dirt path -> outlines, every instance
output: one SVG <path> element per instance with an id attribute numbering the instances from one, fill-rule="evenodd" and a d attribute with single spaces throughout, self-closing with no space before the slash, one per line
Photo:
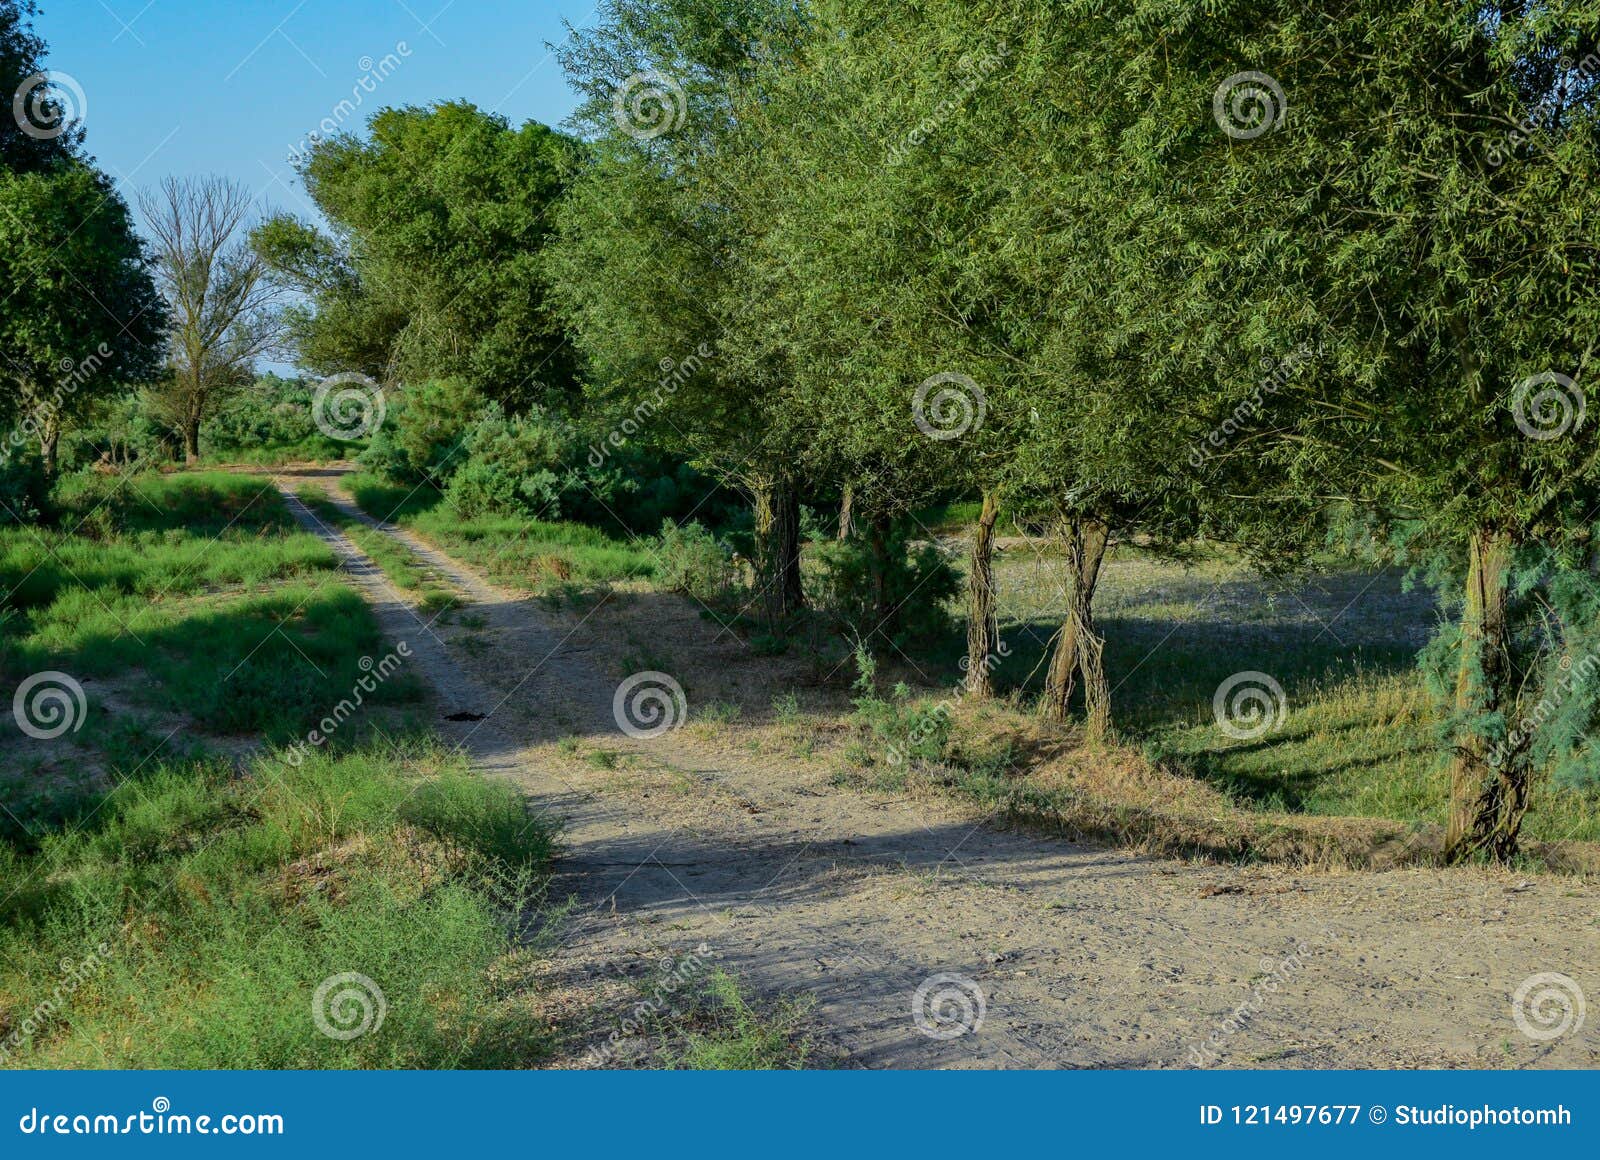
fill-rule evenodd
<path id="1" fill-rule="evenodd" d="M 1600 1015 L 1543 1042 L 1522 1034 L 1513 1018 L 1513 993 L 1531 976 L 1555 971 L 1600 996 L 1600 890 L 1570 879 L 1539 877 L 1529 883 L 1487 870 L 1314 874 L 1271 867 L 1212 866 L 1151 858 L 1003 832 L 958 805 L 872 797 L 833 787 L 824 762 L 740 748 L 737 729 L 708 736 L 692 725 L 649 740 L 624 737 L 613 715 L 615 646 L 589 618 L 570 625 L 530 598 L 502 589 L 403 530 L 383 526 L 459 590 L 462 608 L 437 621 L 414 606 L 341 533 L 324 527 L 285 490 L 297 517 L 332 544 L 376 609 L 385 632 L 412 645 L 415 666 L 438 692 L 442 716 L 483 714 L 480 720 L 439 722 L 442 733 L 468 747 L 483 770 L 516 781 L 541 811 L 565 820 L 557 888 L 577 901 L 549 971 L 560 1017 L 585 1029 L 566 1063 L 590 1065 L 666 964 L 690 974 L 703 962 L 728 968 L 760 996 L 813 995 L 820 1060 L 875 1067 L 1453 1066 L 1595 1066 L 1600 1063 Z M 306 479 L 337 487 L 335 471 L 279 476 L 286 489 Z M 696 617 L 663 614 L 661 633 L 693 631 Z M 624 1038 L 612 1058 L 626 1064 L 643 1046 Z M 927 1026 L 950 1037 L 926 1035 L 913 1015 L 920 987 Z"/>

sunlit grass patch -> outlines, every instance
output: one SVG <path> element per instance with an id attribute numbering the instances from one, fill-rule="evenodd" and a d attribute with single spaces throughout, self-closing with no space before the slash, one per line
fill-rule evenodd
<path id="1" fill-rule="evenodd" d="M 511 516 L 484 515 L 465 520 L 446 505 L 437 491 L 429 487 L 412 488 L 389 483 L 369 473 L 350 477 L 345 485 L 367 515 L 412 529 L 451 554 L 486 572 L 493 580 L 533 591 L 553 590 L 567 584 L 595 585 L 646 577 L 654 573 L 654 560 L 647 549 L 612 537 L 595 528 L 578 523 L 541 521 Z"/>
<path id="2" fill-rule="evenodd" d="M 0 844 L 0 1042 L 12 1067 L 392 1067 L 513 1066 L 535 1060 L 546 1048 L 544 1024 L 528 1019 L 513 1000 L 519 979 L 518 942 L 539 901 L 552 838 L 511 788 L 481 780 L 441 748 L 376 746 L 339 757 L 312 751 L 295 764 L 280 754 L 263 755 L 242 778 L 220 766 L 160 767 L 112 794 L 87 825 L 46 838 L 31 854 Z M 347 1038 L 325 1035 L 322 1025 L 361 1033 Z M 63 963 L 74 964 L 61 997 Z"/>

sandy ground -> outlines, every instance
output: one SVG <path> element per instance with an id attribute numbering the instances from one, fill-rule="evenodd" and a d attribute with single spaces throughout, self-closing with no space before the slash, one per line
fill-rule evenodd
<path id="1" fill-rule="evenodd" d="M 575 1029 L 563 1066 L 647 1061 L 648 1045 L 615 1032 L 659 982 L 723 966 L 760 997 L 813 996 L 814 1062 L 866 1067 L 1592 1067 L 1600 1064 L 1600 1014 L 1578 1020 L 1582 1000 L 1561 980 L 1533 983 L 1521 1010 L 1538 1039 L 1519 1030 L 1513 995 L 1532 977 L 1553 972 L 1600 996 L 1600 889 L 1570 878 L 1510 876 L 1479 869 L 1322 874 L 1269 866 L 1209 865 L 1153 858 L 1005 832 L 958 804 L 867 796 L 833 786 L 827 762 L 741 742 L 737 726 L 709 732 L 695 725 L 640 740 L 623 735 L 612 710 L 620 657 L 639 642 L 610 640 L 607 617 L 554 613 L 535 599 L 502 589 L 403 530 L 385 527 L 460 592 L 462 607 L 438 620 L 414 606 L 345 538 L 292 499 L 292 487 L 314 479 L 357 516 L 329 471 L 279 474 L 297 518 L 333 544 L 393 639 L 409 642 L 415 667 L 437 692 L 441 733 L 467 747 L 482 770 L 523 787 L 535 809 L 563 826 L 556 890 L 574 900 L 547 967 L 554 1016 Z M 765 662 L 680 600 L 654 596 L 651 643 L 722 660 L 721 680 L 733 684 Z"/>

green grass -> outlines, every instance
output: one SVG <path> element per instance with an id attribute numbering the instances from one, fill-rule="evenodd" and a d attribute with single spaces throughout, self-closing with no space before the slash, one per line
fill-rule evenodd
<path id="1" fill-rule="evenodd" d="M 389 535 L 371 528 L 351 517 L 332 502 L 322 488 L 316 485 L 306 485 L 297 490 L 297 497 L 326 524 L 343 532 L 371 559 L 392 583 L 403 590 L 415 593 L 426 610 L 439 610 L 454 607 L 460 599 L 452 588 L 438 581 L 424 563 L 412 552 Z"/>
<path id="2" fill-rule="evenodd" d="M 776 1070 L 804 1068 L 811 1048 L 803 1027 L 810 1007 L 808 1001 L 787 999 L 763 1007 L 752 1003 L 735 977 L 718 968 L 697 988 L 686 994 L 686 1010 L 658 1023 L 654 1030 L 666 1040 L 662 1059 L 670 1068 L 697 1070 Z"/>
<path id="3" fill-rule="evenodd" d="M 12 688 L 31 674 L 59 670 L 81 685 L 86 706 L 79 728 L 55 741 L 35 744 L 16 731 L 0 736 L 0 835 L 19 839 L 79 814 L 100 779 L 127 775 L 148 763 L 244 742 L 287 743 L 302 736 L 357 689 L 369 666 L 393 650 L 358 594 L 337 578 L 335 557 L 320 540 L 298 530 L 273 487 L 240 476 L 145 476 L 118 487 L 93 478 L 68 480 L 57 494 L 60 529 L 0 528 L 0 677 Z M 418 681 L 403 669 L 359 697 L 364 706 L 404 707 L 419 697 Z M 337 745 L 359 738 L 366 722 L 356 719 L 340 730 Z"/>
<path id="4" fill-rule="evenodd" d="M 1448 797 L 1444 760 L 1439 748 L 1437 716 L 1414 660 L 1439 615 L 1428 593 L 1406 590 L 1398 574 L 1371 572 L 1325 560 L 1326 572 L 1301 585 L 1269 584 L 1220 551 L 1186 568 L 1126 547 L 1109 559 L 1095 600 L 1119 736 L 1169 768 L 1215 786 L 1243 809 L 1322 816 L 1354 816 L 1443 825 Z M 1005 552 L 996 564 L 1003 634 L 1010 651 L 993 673 L 1001 690 L 1030 696 L 1039 690 L 1044 656 L 1060 612 L 1060 560 L 1025 548 Z M 1218 728 L 1212 698 L 1227 677 L 1250 670 L 1268 673 L 1282 686 L 1288 713 L 1281 726 L 1256 740 L 1237 740 Z M 1600 792 L 1545 784 L 1535 786 L 1523 833 L 1528 839 L 1600 841 Z M 954 685 L 963 641 L 954 635 L 936 659 Z"/>
<path id="5" fill-rule="evenodd" d="M 272 467 L 301 462 L 329 463 L 355 459 L 367 445 L 367 440 L 351 441 L 336 440 L 318 434 L 299 441 L 247 447 L 225 447 L 218 449 L 208 449 L 201 457 L 201 467 L 226 464 Z"/>
<path id="6" fill-rule="evenodd" d="M 422 535 L 443 550 L 480 569 L 496 581 L 537 593 L 558 589 L 569 584 L 593 586 L 650 576 L 655 569 L 650 552 L 585 525 L 568 522 L 547 522 L 508 516 L 481 516 L 465 520 L 446 505 L 440 493 L 429 487 L 415 488 L 394 484 L 369 473 L 348 478 L 344 483 L 361 508 L 376 519 L 395 522 Z"/>
<path id="7" fill-rule="evenodd" d="M 0 1050 L 8 1067 L 233 1068 L 516 1066 L 546 1051 L 546 1027 L 516 997 L 518 935 L 540 895 L 551 840 L 510 788 L 479 779 L 443 750 L 420 745 L 394 752 L 386 746 L 339 756 L 313 753 L 298 766 L 265 754 L 241 778 L 226 766 L 162 766 L 117 789 L 86 824 L 50 836 L 29 854 L 0 844 Z M 355 973 L 380 990 L 387 1013 L 369 1032 L 345 1041 L 322 1034 L 313 1018 L 313 997 L 324 979 Z M 329 1014 L 334 1029 L 355 1027 L 359 1018 L 341 1024 L 336 1003 Z"/>

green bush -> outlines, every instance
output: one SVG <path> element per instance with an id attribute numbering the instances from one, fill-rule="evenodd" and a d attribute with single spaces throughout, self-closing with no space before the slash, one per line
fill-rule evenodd
<path id="1" fill-rule="evenodd" d="M 669 520 L 662 525 L 657 567 L 657 579 L 662 586 L 670 590 L 685 592 L 707 602 L 726 597 L 735 582 L 730 549 L 698 521 L 680 526 Z"/>
<path id="2" fill-rule="evenodd" d="M 899 525 L 883 531 L 878 537 L 859 537 L 819 544 L 815 551 L 816 573 L 810 590 L 815 606 L 853 639 L 901 647 L 938 638 L 950 631 L 951 622 L 946 603 L 958 592 L 958 576 L 934 545 L 911 548 L 907 526 Z"/>

